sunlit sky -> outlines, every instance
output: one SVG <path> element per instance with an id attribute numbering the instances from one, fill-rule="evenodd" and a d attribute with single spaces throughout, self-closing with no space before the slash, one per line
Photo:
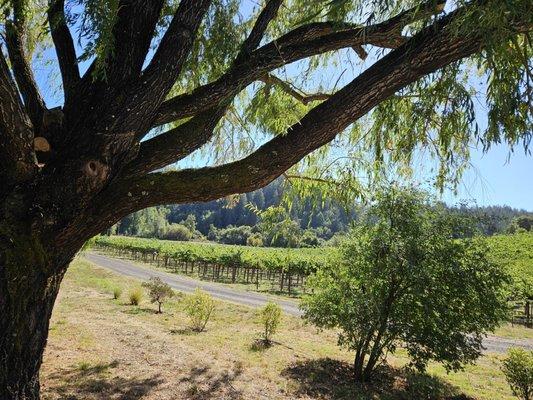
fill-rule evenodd
<path id="1" fill-rule="evenodd" d="M 443 200 L 450 204 L 454 204 L 463 201 L 473 202 L 480 206 L 493 205 L 508 205 L 512 207 L 533 211 L 533 156 L 525 154 L 523 148 L 519 147 L 511 154 L 507 145 L 494 145 L 488 152 L 484 153 L 479 149 L 472 149 L 471 156 L 471 167 L 464 175 L 461 183 L 457 189 L 457 195 L 447 190 L 443 195 Z M 36 77 L 48 106 L 53 107 L 61 104 L 61 94 L 49 88 L 57 85 L 50 85 L 51 81 L 60 80 L 57 68 L 48 66 L 43 68 L 43 63 L 39 61 L 36 65 Z M 341 83 L 345 83 L 368 66 L 369 59 L 364 64 L 357 67 L 350 73 L 343 75 Z M 46 53 L 45 59 L 55 59 L 55 53 L 49 50 Z M 478 121 L 480 126 L 485 126 L 485 120 Z M 479 112 L 481 120 L 485 118 L 484 114 Z M 87 67 L 87 63 L 83 63 L 82 70 Z M 336 74 L 331 74 L 333 80 Z M 81 53 L 79 48 L 77 53 Z"/>
<path id="2" fill-rule="evenodd" d="M 473 200 L 479 205 L 507 205 L 533 211 L 533 157 L 525 155 L 522 149 L 517 149 L 508 161 L 509 150 L 507 146 L 500 145 L 495 147 L 484 154 L 478 150 L 472 153 L 472 168 L 464 175 L 462 183 L 458 189 L 459 193 L 455 196 L 449 192 L 445 194 L 444 199 L 449 203 L 453 203 L 459 200 Z"/>

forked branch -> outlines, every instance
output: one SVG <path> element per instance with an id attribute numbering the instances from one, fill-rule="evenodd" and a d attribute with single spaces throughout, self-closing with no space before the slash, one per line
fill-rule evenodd
<path id="1" fill-rule="evenodd" d="M 190 120 L 153 138 L 141 143 L 138 155 L 126 170 L 126 174 L 140 174 L 150 172 L 180 160 L 193 152 L 205 144 L 212 138 L 214 130 L 226 111 L 231 101 L 226 101 L 194 117 Z M 236 60 L 243 59 L 258 46 L 264 35 L 270 21 L 274 18 L 283 0 L 270 0 L 259 14 L 251 31 L 243 43 Z"/>
<path id="2" fill-rule="evenodd" d="M 49 0 L 48 18 L 52 39 L 54 43 L 60 69 L 66 102 L 70 99 L 73 89 L 80 80 L 80 75 L 78 63 L 73 40 L 67 24 L 64 8 L 64 0 Z"/>
<path id="3" fill-rule="evenodd" d="M 337 134 L 368 112 L 379 103 L 394 95 L 394 93 L 418 79 L 443 67 L 479 51 L 483 44 L 482 38 L 476 35 L 464 36 L 455 35 L 448 27 L 458 13 L 456 12 L 436 22 L 416 35 L 407 43 L 388 54 L 327 100 L 314 108 L 299 122 L 288 129 L 285 135 L 276 136 L 253 153 L 242 159 L 225 165 L 163 173 L 155 173 L 130 180 L 114 187 L 131 203 L 131 211 L 159 204 L 207 201 L 231 194 L 252 191 L 267 184 L 299 161 L 308 154 L 334 139 Z"/>
<path id="4" fill-rule="evenodd" d="M 40 129 L 45 108 L 45 103 L 39 91 L 28 59 L 25 50 L 26 27 L 25 6 L 24 1 L 15 1 L 13 9 L 13 21 L 6 21 L 6 44 L 14 76 L 22 97 L 29 116 L 36 130 Z"/>
<path id="5" fill-rule="evenodd" d="M 402 29 L 407 25 L 429 14 L 433 15 L 442 11 L 442 5 L 440 1 L 436 7 L 434 1 L 429 1 L 423 5 L 403 12 L 387 21 L 374 25 L 364 26 L 335 22 L 322 22 L 308 24 L 297 28 L 290 32 L 250 53 L 248 60 L 235 64 L 223 75 L 215 81 L 199 87 L 190 93 L 180 95 L 166 101 L 162 104 L 152 125 L 157 126 L 194 115 L 212 107 L 227 97 L 233 97 L 246 86 L 273 70 L 298 60 L 344 48 L 370 45 L 387 48 L 396 48 L 406 42 L 407 38 L 401 35 Z"/>

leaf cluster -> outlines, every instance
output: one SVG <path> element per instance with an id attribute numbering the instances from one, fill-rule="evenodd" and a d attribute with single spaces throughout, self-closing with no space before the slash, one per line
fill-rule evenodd
<path id="1" fill-rule="evenodd" d="M 481 345 L 484 332 L 493 330 L 508 315 L 504 290 L 508 278 L 500 267 L 487 258 L 488 247 L 481 238 L 454 240 L 453 235 L 457 221 L 450 221 L 444 212 L 425 194 L 415 190 L 394 187 L 378 192 L 364 222 L 354 229 L 335 260 L 318 271 L 308 282 L 314 291 L 304 301 L 305 318 L 320 327 L 340 329 L 339 344 L 361 354 L 367 354 L 370 360 L 395 350 L 400 344 L 406 348 L 414 367 L 422 371 L 430 360 L 442 362 L 447 370 L 456 370 L 473 361 L 481 354 Z"/>

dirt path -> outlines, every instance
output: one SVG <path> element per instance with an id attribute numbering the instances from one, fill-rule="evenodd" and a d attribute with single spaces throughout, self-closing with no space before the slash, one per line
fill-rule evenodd
<path id="1" fill-rule="evenodd" d="M 174 289 L 187 293 L 191 293 L 198 287 L 209 293 L 214 297 L 218 299 L 252 307 L 262 307 L 267 301 L 272 301 L 278 304 L 288 314 L 295 316 L 301 316 L 302 312 L 299 308 L 296 302 L 267 296 L 257 293 L 252 293 L 236 289 L 232 289 L 220 284 L 202 281 L 179 275 L 147 268 L 129 261 L 114 258 L 94 253 L 86 253 L 85 258 L 95 264 L 113 271 L 117 273 L 142 280 L 147 280 L 153 276 L 159 277 Z M 529 339 L 513 339 L 490 335 L 482 342 L 487 352 L 505 353 L 510 347 L 521 347 L 526 349 L 533 350 L 533 340 Z"/>

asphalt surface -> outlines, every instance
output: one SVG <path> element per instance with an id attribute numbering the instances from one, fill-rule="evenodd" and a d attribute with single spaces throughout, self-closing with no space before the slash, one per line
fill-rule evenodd
<path id="1" fill-rule="evenodd" d="M 148 268 L 127 260 L 113 258 L 99 254 L 93 253 L 88 253 L 84 257 L 96 265 L 112 270 L 117 273 L 142 280 L 147 280 L 151 277 L 158 277 L 170 285 L 173 289 L 187 293 L 191 293 L 198 287 L 211 294 L 214 298 L 239 304 L 258 308 L 270 301 L 277 303 L 288 314 L 301 317 L 302 313 L 299 309 L 296 301 L 285 300 L 260 294 L 229 288 L 221 284 L 203 281 L 194 279 L 180 275 Z"/>
<path id="2" fill-rule="evenodd" d="M 278 298 L 231 288 L 220 284 L 202 281 L 176 274 L 169 273 L 145 267 L 128 260 L 118 259 L 91 252 L 84 255 L 85 258 L 96 265 L 110 270 L 116 273 L 145 281 L 152 277 L 158 277 L 170 285 L 173 289 L 181 291 L 185 293 L 191 293 L 198 287 L 211 294 L 214 298 L 256 308 L 262 306 L 269 301 L 275 302 L 288 314 L 295 316 L 301 316 L 302 312 L 299 308 L 297 302 L 288 300 L 283 300 Z M 526 349 L 533 350 L 533 339 L 512 339 L 490 335 L 482 341 L 486 352 L 504 353 L 511 347 L 521 347 Z"/>

